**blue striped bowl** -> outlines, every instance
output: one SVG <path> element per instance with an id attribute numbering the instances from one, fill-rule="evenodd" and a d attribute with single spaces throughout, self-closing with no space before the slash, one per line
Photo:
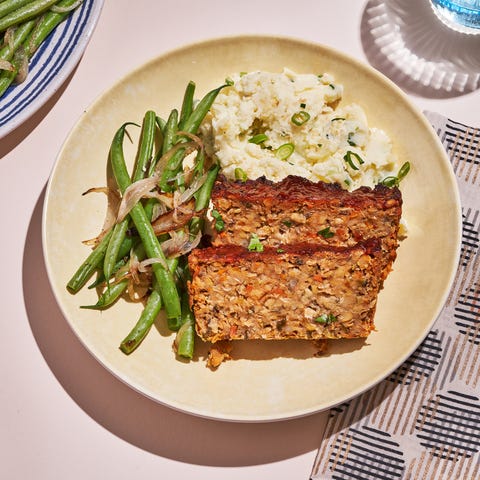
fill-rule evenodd
<path id="1" fill-rule="evenodd" d="M 11 132 L 37 111 L 58 89 L 76 66 L 89 41 L 100 14 L 104 0 L 84 0 L 80 7 L 62 23 L 58 26 L 40 47 L 31 60 L 27 79 L 21 84 L 11 86 L 0 99 L 0 139 Z"/>

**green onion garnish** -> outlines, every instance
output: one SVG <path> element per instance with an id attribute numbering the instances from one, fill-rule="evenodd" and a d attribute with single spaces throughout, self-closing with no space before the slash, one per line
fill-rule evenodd
<path id="1" fill-rule="evenodd" d="M 351 146 L 357 146 L 357 145 L 352 139 L 355 134 L 355 132 L 349 132 L 347 139 L 347 143 Z"/>
<path id="2" fill-rule="evenodd" d="M 327 325 L 337 321 L 337 317 L 334 315 L 330 313 L 331 314 L 323 314 L 315 319 L 316 322 Z"/>
<path id="3" fill-rule="evenodd" d="M 300 126 L 307 122 L 310 118 L 310 114 L 304 110 L 302 110 L 297 112 L 292 115 L 291 120 L 295 125 Z"/>
<path id="4" fill-rule="evenodd" d="M 235 178 L 236 180 L 240 180 L 243 182 L 245 182 L 248 178 L 246 173 L 243 169 L 239 168 L 235 168 L 234 172 Z"/>
<path id="5" fill-rule="evenodd" d="M 300 106 L 300 108 L 304 109 L 306 107 L 306 103 L 301 103 Z"/>
<path id="6" fill-rule="evenodd" d="M 399 186 L 400 181 L 407 175 L 410 170 L 410 164 L 409 162 L 405 162 L 401 167 L 398 172 L 397 176 L 389 176 L 384 179 L 378 183 L 390 188 L 395 186 Z"/>
<path id="7" fill-rule="evenodd" d="M 329 86 L 330 88 L 335 89 L 335 85 L 334 85 L 330 83 Z"/>
<path id="8" fill-rule="evenodd" d="M 334 236 L 334 233 L 330 230 L 330 226 L 327 227 L 317 232 L 317 234 L 325 238 L 330 238 Z"/>
<path id="9" fill-rule="evenodd" d="M 282 145 L 281 145 L 275 152 L 276 157 L 281 160 L 286 160 L 291 156 L 294 151 L 295 147 L 294 147 L 293 143 L 286 143 Z"/>
<path id="10" fill-rule="evenodd" d="M 263 133 L 255 135 L 248 140 L 249 143 L 260 144 L 268 140 L 268 136 L 266 134 Z"/>
<path id="11" fill-rule="evenodd" d="M 337 121 L 341 121 L 343 120 L 344 122 L 345 118 L 343 117 L 336 117 L 332 119 L 331 122 Z"/>
<path id="12" fill-rule="evenodd" d="M 360 165 L 364 163 L 363 159 L 356 153 L 349 150 L 346 153 L 343 158 L 347 163 L 353 170 L 359 170 L 359 169 L 355 164 L 353 161 L 352 157 L 355 157 L 358 161 L 359 165 Z"/>
<path id="13" fill-rule="evenodd" d="M 225 225 L 222 217 L 218 211 L 216 210 L 212 210 L 211 214 L 212 216 L 215 220 L 215 229 L 219 232 L 223 231 L 225 227 Z"/>
<path id="14" fill-rule="evenodd" d="M 247 247 L 249 251 L 259 252 L 263 252 L 263 245 L 260 240 L 257 234 L 252 234 L 249 243 L 248 247 Z"/>

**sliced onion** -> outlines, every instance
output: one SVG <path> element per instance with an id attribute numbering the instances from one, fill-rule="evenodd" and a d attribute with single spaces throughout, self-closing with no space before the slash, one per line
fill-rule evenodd
<path id="1" fill-rule="evenodd" d="M 178 195 L 174 202 L 175 205 L 180 205 L 190 200 L 197 191 L 202 187 L 206 180 L 208 175 L 207 172 L 199 177 L 197 177 L 187 189 L 183 192 Z"/>
<path id="2" fill-rule="evenodd" d="M 144 260 L 139 263 L 138 270 L 141 272 L 146 272 L 148 271 L 148 267 L 152 265 L 153 264 L 160 264 L 164 267 L 162 268 L 168 269 L 168 266 L 165 261 L 161 258 L 155 257 L 157 258 L 149 258 Z"/>
<path id="3" fill-rule="evenodd" d="M 193 198 L 188 204 L 179 206 L 158 217 L 155 221 L 152 222 L 152 226 L 154 231 L 157 236 L 161 234 L 177 230 L 183 227 L 195 216 L 199 216 L 202 212 L 195 212 L 195 202 Z"/>
<path id="4" fill-rule="evenodd" d="M 113 188 L 105 187 L 93 187 L 84 192 L 82 195 L 86 195 L 92 193 L 104 193 L 107 197 L 107 209 L 104 221 L 102 228 L 102 232 L 93 240 L 94 244 L 98 243 L 108 230 L 115 224 L 117 213 L 120 203 L 120 196 L 117 190 Z"/>
<path id="5" fill-rule="evenodd" d="M 192 236 L 184 233 L 173 232 L 172 237 L 168 240 L 162 243 L 162 249 L 168 258 L 173 258 L 184 255 L 192 250 L 197 247 L 200 242 L 202 236 L 202 232 L 198 232 L 192 239 Z"/>
<path id="6" fill-rule="evenodd" d="M 6 60 L 1 60 L 0 58 L 0 70 L 4 70 L 9 71 L 11 72 L 15 70 L 15 68 L 12 64 L 12 63 Z"/>
<path id="7" fill-rule="evenodd" d="M 18 66 L 18 70 L 15 79 L 16 83 L 22 83 L 26 78 L 28 74 L 29 66 L 28 62 L 28 58 L 23 47 L 19 47 L 15 55 L 15 62 Z"/>
<path id="8" fill-rule="evenodd" d="M 117 222 L 121 222 L 127 215 L 130 211 L 141 199 L 149 196 L 151 191 L 156 187 L 158 180 L 158 176 L 152 176 L 132 183 L 124 192 L 117 214 Z"/>
<path id="9" fill-rule="evenodd" d="M 14 41 L 16 28 L 17 27 L 13 26 L 8 28 L 5 32 L 3 40 L 4 45 L 8 46 L 10 50 L 14 50 Z"/>
<path id="10" fill-rule="evenodd" d="M 81 4 L 83 3 L 83 0 L 78 0 L 69 6 L 63 7 L 56 5 L 52 5 L 50 8 L 51 11 L 55 13 L 66 13 L 71 11 L 75 9 Z"/>

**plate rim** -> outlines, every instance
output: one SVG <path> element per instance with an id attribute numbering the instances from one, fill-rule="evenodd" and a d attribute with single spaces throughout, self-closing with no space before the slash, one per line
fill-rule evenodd
<path id="1" fill-rule="evenodd" d="M 53 164 L 45 192 L 42 214 L 42 247 L 47 274 L 56 302 L 69 326 L 84 347 L 100 364 L 115 377 L 135 391 L 157 403 L 184 413 L 212 420 L 246 423 L 263 423 L 295 419 L 325 411 L 354 398 L 371 389 L 387 377 L 404 363 L 420 345 L 428 334 L 444 306 L 452 287 L 456 274 L 461 251 L 462 220 L 460 195 L 454 171 L 444 146 L 426 117 L 407 95 L 390 79 L 370 65 L 330 46 L 295 37 L 282 35 L 235 34 L 204 39 L 197 42 L 191 42 L 163 52 L 138 65 L 121 76 L 93 100 L 73 125 L 61 146 Z M 227 41 L 256 41 L 261 40 L 293 42 L 311 48 L 326 50 L 345 61 L 376 77 L 380 82 L 385 83 L 400 96 L 409 110 L 430 133 L 431 138 L 442 153 L 442 161 L 448 166 L 447 171 L 453 194 L 457 227 L 452 243 L 455 247 L 449 267 L 448 281 L 446 278 L 441 298 L 436 307 L 434 314 L 410 349 L 396 361 L 393 367 L 380 373 L 367 384 L 353 391 L 337 402 L 323 406 L 298 409 L 294 412 L 273 415 L 269 414 L 252 416 L 237 414 L 221 414 L 209 413 L 200 408 L 186 408 L 178 404 L 160 399 L 134 385 L 124 378 L 94 352 L 80 336 L 68 318 L 52 281 L 53 273 L 47 257 L 47 229 L 46 225 L 49 199 L 56 169 L 65 147 L 71 139 L 78 124 L 86 113 L 102 100 L 104 96 L 138 72 L 161 60 L 190 49 Z"/>

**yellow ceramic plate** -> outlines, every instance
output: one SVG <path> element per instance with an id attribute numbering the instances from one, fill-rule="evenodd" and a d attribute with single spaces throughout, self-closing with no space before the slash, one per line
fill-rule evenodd
<path id="1" fill-rule="evenodd" d="M 455 180 L 441 144 L 425 119 L 393 84 L 371 68 L 326 47 L 288 38 L 240 36 L 213 40 L 185 47 L 155 59 L 122 79 L 89 107 L 67 139 L 59 155 L 47 189 L 43 223 L 43 238 L 46 263 L 53 290 L 65 317 L 80 340 L 105 367 L 133 388 L 153 399 L 177 409 L 206 417 L 242 421 L 265 421 L 291 418 L 316 412 L 347 400 L 371 387 L 389 374 L 411 354 L 428 332 L 446 299 L 456 267 L 460 241 L 460 209 Z M 80 241 L 96 236 L 102 226 L 106 203 L 104 195 L 81 196 L 89 187 L 106 185 L 107 154 L 113 134 L 122 123 L 128 121 L 140 122 L 146 110 L 151 109 L 165 117 L 172 108 L 180 106 L 185 86 L 190 79 L 197 83 L 197 97 L 222 83 L 232 72 L 259 70 L 281 71 L 283 66 L 304 73 L 330 72 L 345 88 L 344 103 L 356 102 L 366 110 L 370 125 L 384 129 L 394 142 L 396 154 L 403 161 L 411 161 L 412 171 L 402 184 L 404 199 L 404 216 L 409 228 L 409 236 L 400 246 L 394 268 L 380 295 L 376 317 L 377 330 L 365 341 L 332 341 L 327 355 L 317 358 L 310 343 L 300 341 L 243 343 L 235 346 L 235 360 L 227 362 L 213 372 L 205 367 L 206 348 L 199 346 L 196 360 L 189 363 L 176 360 L 172 351 L 173 334 L 169 333 L 160 318 L 139 349 L 127 357 L 117 348 L 138 318 L 142 306 L 121 301 L 112 309 L 102 312 L 80 309 L 81 305 L 95 303 L 95 292 L 85 289 L 75 296 L 68 293 L 64 285 L 90 251 Z M 126 143 L 127 156 L 133 155 L 133 148 Z"/>

